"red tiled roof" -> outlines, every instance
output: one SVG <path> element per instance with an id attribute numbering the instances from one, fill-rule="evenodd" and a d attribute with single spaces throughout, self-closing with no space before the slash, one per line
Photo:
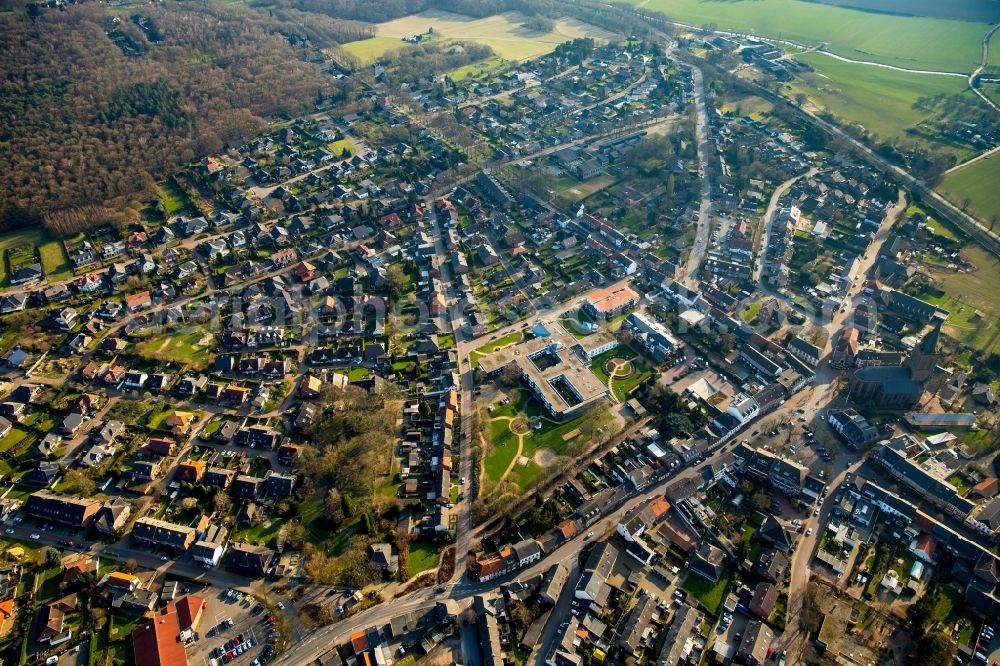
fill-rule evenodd
<path id="1" fill-rule="evenodd" d="M 931 534 L 923 533 L 917 538 L 915 548 L 925 553 L 928 557 L 932 557 L 936 549 L 937 542 Z"/>
<path id="2" fill-rule="evenodd" d="M 180 630 L 177 614 L 171 604 L 149 622 L 136 628 L 132 634 L 134 657 L 136 666 L 188 666 L 188 661 L 180 635 Z"/>
<path id="3" fill-rule="evenodd" d="M 665 496 L 660 496 L 649 502 L 648 507 L 653 518 L 657 520 L 666 514 L 670 510 L 670 505 Z"/>
<path id="4" fill-rule="evenodd" d="M 196 595 L 189 595 L 179 600 L 176 604 L 179 625 L 181 630 L 190 629 L 195 628 L 206 601 L 201 597 Z"/>
<path id="5" fill-rule="evenodd" d="M 136 666 L 188 666 L 188 661 L 180 635 L 183 630 L 192 628 L 205 602 L 203 598 L 196 595 L 189 595 L 174 603 L 168 604 L 147 623 L 136 628 L 132 634 L 132 641 Z"/>
<path id="6" fill-rule="evenodd" d="M 486 559 L 477 560 L 476 564 L 477 566 L 478 575 L 480 578 L 497 573 L 503 569 L 504 565 L 504 561 L 502 557 L 493 556 Z"/>
<path id="7" fill-rule="evenodd" d="M 639 300 L 639 294 L 629 287 L 622 285 L 614 285 L 591 293 L 587 299 L 592 306 L 599 312 L 612 312 L 624 306 L 628 303 Z"/>
<path id="8" fill-rule="evenodd" d="M 578 532 L 578 525 L 573 519 L 567 519 L 558 525 L 558 529 L 562 534 L 564 539 L 569 539 Z"/>

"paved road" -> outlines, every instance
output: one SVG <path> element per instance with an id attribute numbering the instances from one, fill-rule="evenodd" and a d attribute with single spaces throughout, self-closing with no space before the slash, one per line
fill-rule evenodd
<path id="1" fill-rule="evenodd" d="M 693 65 L 689 65 L 692 73 L 692 80 L 695 103 L 695 125 L 699 171 L 702 183 L 701 200 L 696 236 L 681 276 L 682 281 L 692 282 L 695 277 L 707 251 L 709 235 L 711 230 L 712 193 L 708 160 L 709 149 L 708 122 L 703 75 L 700 69 Z"/>
<path id="2" fill-rule="evenodd" d="M 883 158 L 867 145 L 849 134 L 836 125 L 801 107 L 782 95 L 754 82 L 747 81 L 763 99 L 785 105 L 792 110 L 805 116 L 807 120 L 831 135 L 845 142 L 864 160 L 896 178 L 899 183 L 922 197 L 926 204 L 953 222 L 991 253 L 1000 257 L 1000 235 L 990 230 L 976 218 L 964 212 L 939 194 L 930 186 L 904 169 Z M 672 43 L 672 35 L 654 27 L 658 25 L 671 26 L 694 27 L 672 21 L 666 18 L 636 14 L 650 25 L 651 31 L 667 42 Z M 753 36 L 746 33 L 737 33 L 715 30 L 715 34 L 735 36 Z M 786 41 L 766 37 L 767 41 L 793 44 L 800 48 L 806 48 L 801 45 Z M 677 57 L 683 63 L 693 66 L 689 61 L 692 56 L 686 56 L 688 60 Z"/>
<path id="3" fill-rule="evenodd" d="M 1000 27 L 1000 23 L 997 23 L 987 32 L 982 41 L 982 55 L 980 65 L 968 76 L 968 84 L 969 88 L 994 110 L 1000 112 L 1000 107 L 988 96 L 979 89 L 978 81 L 983 71 L 989 64 L 989 44 L 992 37 Z"/>
<path id="4" fill-rule="evenodd" d="M 375 606 L 347 619 L 320 629 L 306 636 L 273 663 L 280 666 L 290 666 L 309 663 L 348 639 L 352 633 L 358 630 L 387 623 L 394 617 L 416 610 L 430 608 L 439 600 L 447 598 L 455 599 L 463 607 L 474 595 L 498 589 L 501 583 L 519 578 L 524 579 L 544 572 L 555 563 L 563 563 L 571 573 L 571 580 L 579 574 L 576 562 L 582 549 L 589 541 L 587 534 L 593 531 L 596 539 L 613 529 L 623 515 L 645 501 L 648 496 L 663 493 L 668 485 L 684 478 L 693 478 L 700 474 L 704 467 L 717 463 L 728 445 L 712 452 L 703 463 L 683 469 L 676 474 L 632 496 L 622 505 L 532 565 L 503 578 L 485 583 L 467 580 L 447 584 L 438 588 L 425 588 Z M 541 639 L 534 658 L 536 664 L 541 664 L 556 635 L 556 630 L 561 618 L 567 616 L 572 599 L 572 586 L 568 583 L 566 587 L 570 592 L 561 596 L 560 601 Z"/>
<path id="5" fill-rule="evenodd" d="M 12 534 L 4 533 L 11 538 L 21 540 L 35 547 L 51 546 L 63 551 L 85 553 L 90 556 L 121 561 L 134 560 L 141 569 L 154 570 L 158 576 L 169 574 L 225 588 L 232 587 L 247 590 L 261 587 L 264 583 L 218 569 L 205 569 L 203 565 L 192 561 L 162 560 L 163 556 L 133 547 L 127 535 L 115 543 L 93 542 L 82 542 L 76 532 L 68 528 L 58 526 L 44 531 L 34 526 L 33 519 L 27 518 L 25 524 L 5 527 L 5 530 L 13 530 Z M 79 545 L 72 547 L 63 546 L 60 542 L 69 538 Z M 30 538 L 35 534 L 39 535 L 38 539 Z"/>
<path id="6" fill-rule="evenodd" d="M 787 619 L 786 628 L 773 646 L 776 651 L 787 651 L 786 664 L 797 664 L 801 648 L 806 637 L 800 620 L 811 572 L 810 563 L 823 529 L 835 504 L 834 497 L 837 490 L 843 482 L 848 472 L 853 473 L 863 464 L 862 460 L 852 460 L 853 456 L 841 456 L 834 464 L 839 470 L 829 483 L 827 498 L 822 502 L 819 517 L 811 516 L 803 521 L 803 534 L 790 561 L 790 579 L 788 591 Z M 811 529 L 813 534 L 805 535 Z"/>
<path id="7" fill-rule="evenodd" d="M 753 275 L 753 281 L 758 284 L 762 283 L 764 259 L 768 247 L 774 214 L 783 195 L 795 182 L 804 177 L 810 177 L 819 171 L 814 167 L 805 173 L 790 178 L 779 185 L 772 194 L 762 222 L 763 230 L 754 249 L 757 259 Z"/>

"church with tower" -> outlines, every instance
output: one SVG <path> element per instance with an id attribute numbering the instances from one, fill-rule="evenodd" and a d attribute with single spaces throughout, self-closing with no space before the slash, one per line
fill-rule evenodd
<path id="1" fill-rule="evenodd" d="M 920 341 L 898 365 L 886 365 L 857 368 L 850 381 L 850 396 L 852 400 L 859 402 L 869 401 L 880 407 L 899 408 L 910 408 L 918 402 L 928 381 L 936 374 L 939 358 L 937 349 L 942 325 L 947 315 L 941 312 L 935 312 L 931 320 L 930 329 Z"/>

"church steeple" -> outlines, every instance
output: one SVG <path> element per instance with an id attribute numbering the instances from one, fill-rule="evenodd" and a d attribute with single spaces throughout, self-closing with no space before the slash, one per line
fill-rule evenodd
<path id="1" fill-rule="evenodd" d="M 936 312 L 933 316 L 931 323 L 932 328 L 923 338 L 919 346 L 921 352 L 925 354 L 936 354 L 942 325 L 947 316 L 940 312 Z"/>
<path id="2" fill-rule="evenodd" d="M 910 370 L 912 380 L 920 384 L 932 376 L 938 360 L 937 346 L 940 337 L 941 327 L 947 315 L 937 311 L 932 318 L 930 331 L 923 337 L 918 346 L 911 351 L 906 363 Z"/>

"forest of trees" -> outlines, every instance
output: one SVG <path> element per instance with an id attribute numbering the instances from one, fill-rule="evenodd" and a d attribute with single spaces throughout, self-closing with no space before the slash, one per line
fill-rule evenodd
<path id="1" fill-rule="evenodd" d="M 35 225 L 41 215 L 91 204 L 107 205 L 119 211 L 137 207 L 137 200 L 151 193 L 153 184 L 178 166 L 259 132 L 270 117 L 304 113 L 320 93 L 335 97 L 333 83 L 312 61 L 317 47 L 335 44 L 337 39 L 367 36 L 371 29 L 322 17 L 308 17 L 292 9 L 268 12 L 209 3 L 196 5 L 163 5 L 151 12 L 152 32 L 129 20 L 114 21 L 107 10 L 96 4 L 75 5 L 64 11 L 44 11 L 34 23 L 22 11 L 0 14 L 0 60 L 5 75 L 0 81 L 0 150 L 6 157 L 6 173 L 0 188 L 0 227 Z M 130 42 L 142 45 L 142 55 L 128 56 L 107 33 L 127 34 Z M 149 41 L 149 33 L 163 41 Z"/>
<path id="2" fill-rule="evenodd" d="M 78 228 L 97 210 L 112 211 L 114 223 L 134 220 L 142 204 L 155 196 L 155 183 L 187 163 L 259 133 L 271 119 L 304 114 L 318 100 L 343 101 L 346 86 L 323 74 L 320 67 L 333 46 L 374 36 L 374 23 L 430 9 L 448 10 L 476 17 L 517 10 L 526 16 L 525 24 L 540 30 L 565 14 L 625 34 L 643 34 L 640 18 L 594 0 L 295 0 L 256 0 L 247 5 L 210 0 L 200 3 L 163 3 L 135 8 L 135 14 L 119 14 L 97 3 L 75 4 L 58 11 L 0 0 L 0 46 L 3 76 L 0 80 L 0 149 L 7 158 L 5 179 L 0 184 L 0 231 L 59 219 L 58 228 Z M 492 51 L 480 45 L 425 46 L 397 59 L 389 77 L 397 82 L 409 81 L 489 57 Z M 565 48 L 587 51 L 593 45 L 581 40 Z"/>

